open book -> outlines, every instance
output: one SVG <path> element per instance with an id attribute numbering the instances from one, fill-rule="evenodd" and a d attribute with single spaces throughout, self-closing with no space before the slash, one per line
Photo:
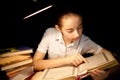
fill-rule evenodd
<path id="1" fill-rule="evenodd" d="M 44 70 L 41 76 L 41 79 L 39 78 L 38 80 L 75 80 L 76 77 L 77 79 L 77 76 L 81 76 L 81 78 L 83 78 L 87 76 L 88 74 L 89 76 L 89 72 L 97 68 L 97 69 L 101 69 L 103 70 L 108 69 L 119 64 L 112 54 L 110 53 L 101 53 L 99 54 L 85 58 L 88 60 L 88 63 L 84 63 L 78 66 L 79 67 L 69 66 L 65 66 L 54 68 Z"/>

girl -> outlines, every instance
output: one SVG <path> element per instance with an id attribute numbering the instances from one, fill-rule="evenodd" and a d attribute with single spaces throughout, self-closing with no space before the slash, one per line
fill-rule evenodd
<path id="1" fill-rule="evenodd" d="M 106 53 L 110 51 L 108 51 L 105 49 L 104 49 L 99 45 L 94 42 L 88 37 L 83 34 L 82 35 L 83 27 L 83 21 L 82 16 L 74 12 L 71 12 L 67 11 L 60 15 L 56 23 L 55 28 L 48 28 L 45 32 L 42 38 L 40 43 L 39 44 L 34 56 L 33 60 L 34 64 L 34 69 L 40 71 L 38 70 L 43 70 L 49 68 L 59 67 L 65 65 L 70 65 L 77 66 L 85 62 L 86 64 L 87 62 L 87 61 L 82 55 L 86 53 L 89 53 L 98 54 L 104 51 L 106 52 Z M 109 72 L 104 71 L 100 70 L 96 70 L 92 72 L 91 73 L 91 77 L 95 80 L 102 80 L 109 76 Z M 48 54 L 48 59 L 44 59 L 46 54 L 47 52 Z"/>

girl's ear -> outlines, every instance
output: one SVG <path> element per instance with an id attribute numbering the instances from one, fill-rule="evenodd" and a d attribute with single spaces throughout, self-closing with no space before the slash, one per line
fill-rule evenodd
<path id="1" fill-rule="evenodd" d="M 57 30 L 61 32 L 61 30 L 59 26 L 57 25 L 55 25 L 55 27 Z"/>

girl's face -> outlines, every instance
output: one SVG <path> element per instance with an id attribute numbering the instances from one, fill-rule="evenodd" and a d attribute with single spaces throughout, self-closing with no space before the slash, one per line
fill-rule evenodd
<path id="1" fill-rule="evenodd" d="M 65 44 L 68 44 L 73 42 L 77 40 L 79 39 L 77 38 L 80 38 L 82 34 L 82 18 L 81 17 L 77 15 L 74 15 L 68 16 L 67 15 L 63 17 L 61 21 L 62 25 L 60 28 L 58 25 L 57 29 L 58 28 L 61 33 L 62 33 Z"/>

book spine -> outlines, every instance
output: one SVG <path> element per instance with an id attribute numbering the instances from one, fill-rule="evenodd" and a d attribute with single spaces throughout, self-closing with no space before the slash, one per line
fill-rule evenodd
<path id="1" fill-rule="evenodd" d="M 1 67 L 2 72 L 3 71 L 8 69 L 13 68 L 27 64 L 32 63 L 32 62 L 33 61 L 31 57 L 30 59 L 23 61 L 13 64 L 12 64 L 5 66 Z"/>
<path id="2" fill-rule="evenodd" d="M 14 63 L 26 60 L 31 58 L 31 55 L 17 55 L 15 56 L 8 57 L 2 58 L 0 58 L 0 64 L 1 66 L 5 66 L 10 64 L 14 64 Z"/>
<path id="3" fill-rule="evenodd" d="M 28 49 L 30 50 L 24 50 L 13 52 L 11 52 L 0 54 L 0 57 L 7 57 L 16 55 L 23 54 L 28 54 L 33 53 L 33 49 Z"/>

